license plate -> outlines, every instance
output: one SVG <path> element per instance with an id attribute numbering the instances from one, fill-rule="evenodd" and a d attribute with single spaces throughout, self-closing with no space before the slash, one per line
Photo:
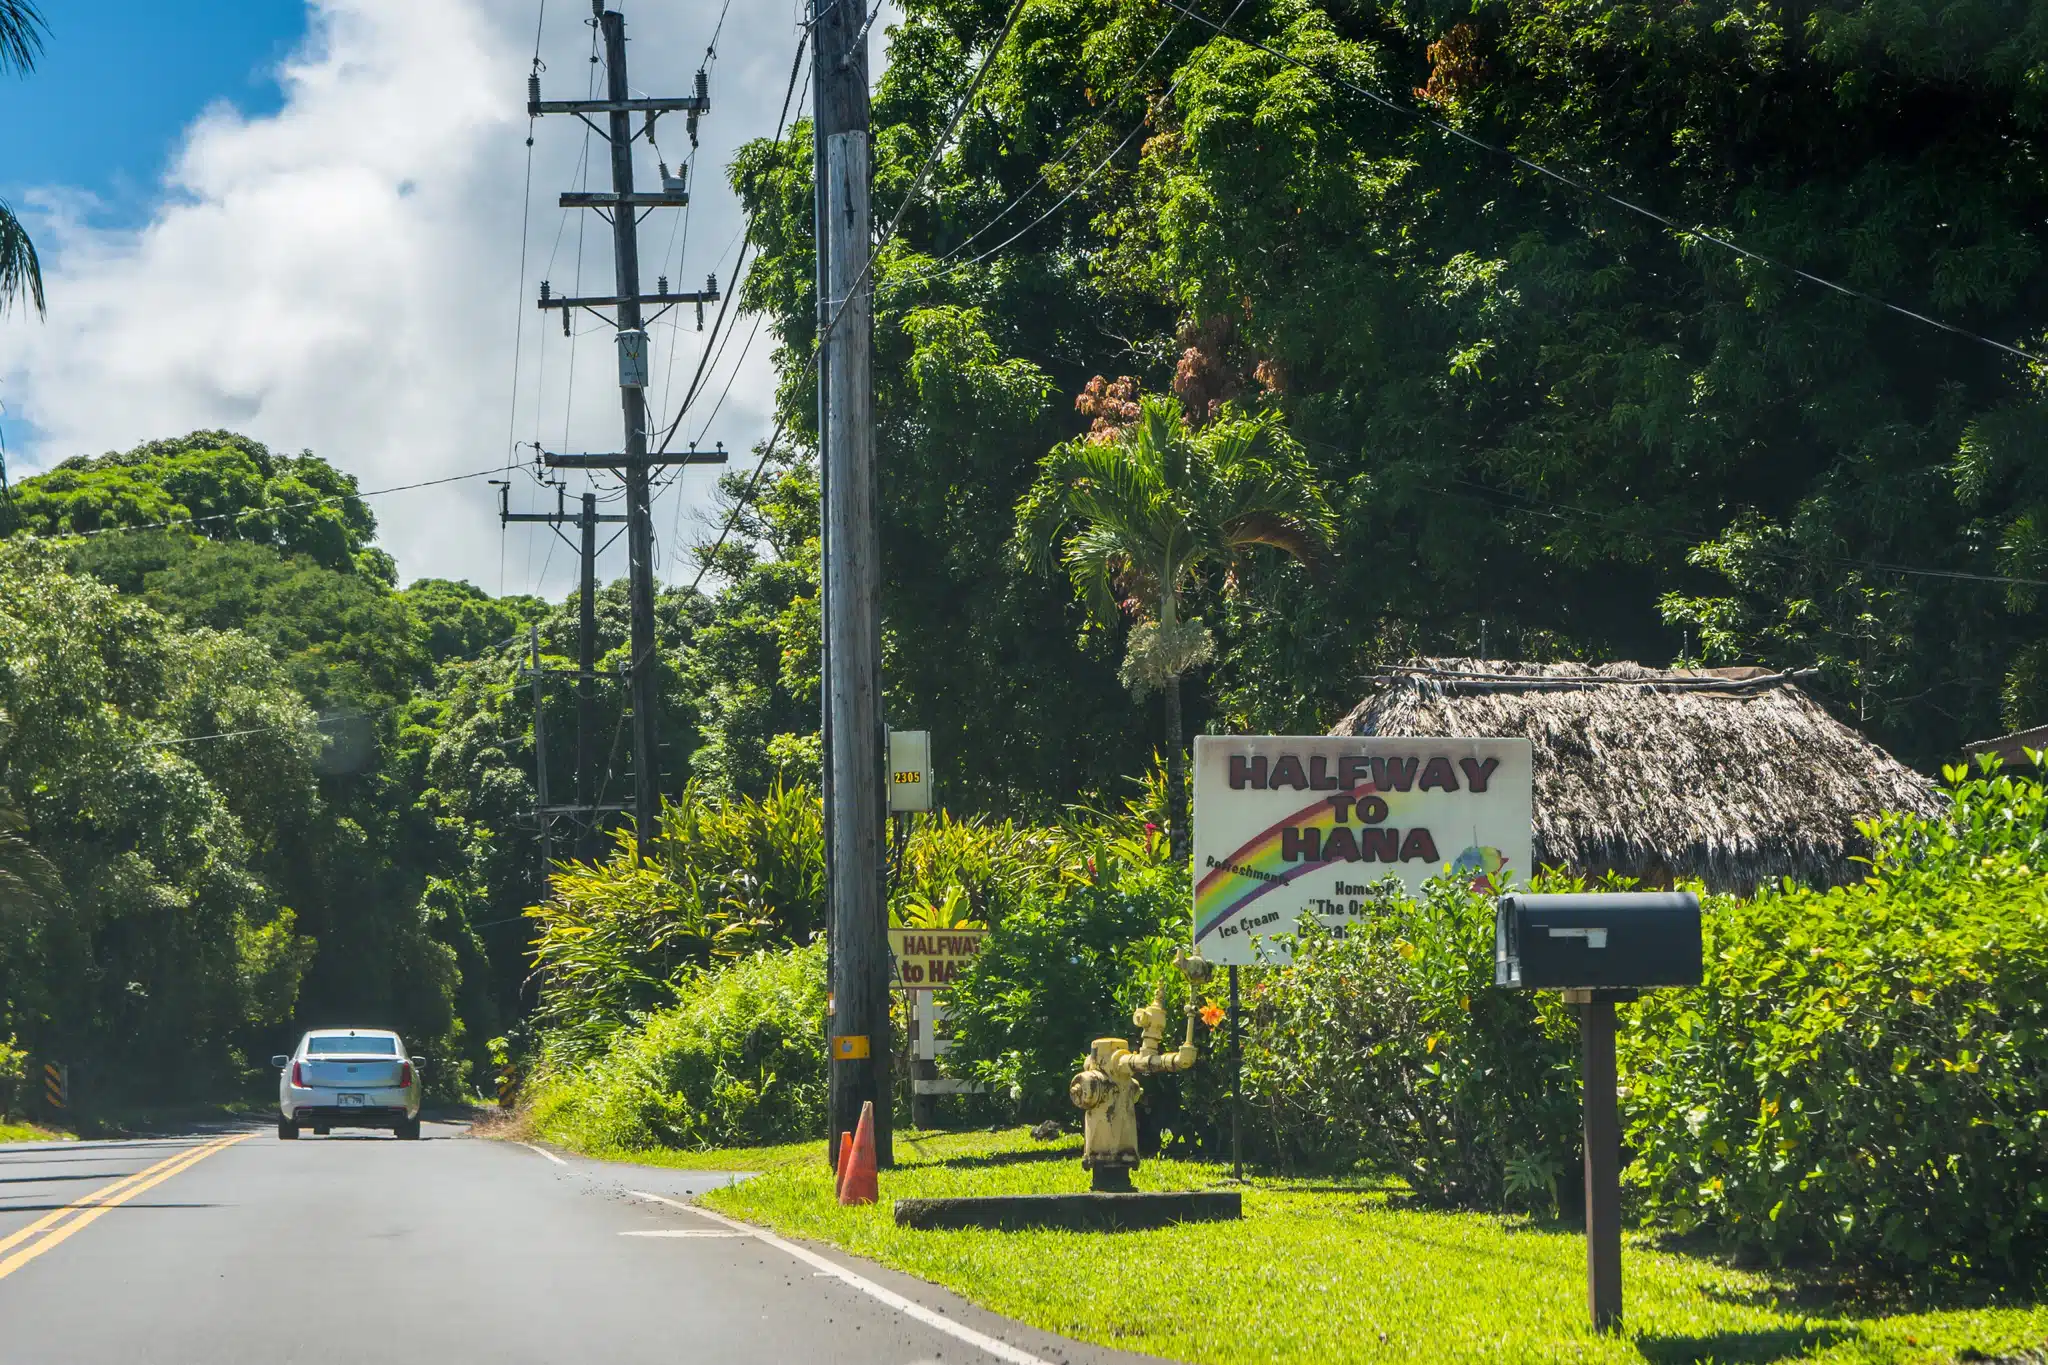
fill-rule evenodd
<path id="1" fill-rule="evenodd" d="M 365 1095 L 358 1093 L 341 1093 L 338 1097 L 340 1106 L 344 1108 L 354 1107 L 359 1108 L 364 1105 Z"/>

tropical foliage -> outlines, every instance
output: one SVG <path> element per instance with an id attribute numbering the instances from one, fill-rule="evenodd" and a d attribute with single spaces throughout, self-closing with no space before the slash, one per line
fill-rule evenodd
<path id="1" fill-rule="evenodd" d="M 680 1002 L 610 1034 L 600 1052 L 575 1064 L 557 1064 L 544 1074 L 530 1104 L 530 1121 L 543 1133 L 588 1149 L 628 1151 L 656 1146 L 684 1147 L 728 1146 L 797 1139 L 816 1133 L 824 1110 L 827 1060 L 819 1041 L 826 995 L 823 942 L 806 947 L 750 953 L 710 969 L 694 968 L 678 976 Z"/>
<path id="2" fill-rule="evenodd" d="M 1101 414 L 1091 435 L 1054 448 L 1018 508 L 1018 540 L 1027 562 L 1040 563 L 1055 551 L 1095 621 L 1113 626 L 1125 615 L 1134 619 L 1118 679 L 1139 698 L 1158 690 L 1164 697 L 1169 831 L 1173 847 L 1185 855 L 1188 845 L 1180 688 L 1183 675 L 1215 658 L 1215 640 L 1198 617 L 1182 618 L 1181 600 L 1209 569 L 1226 568 L 1226 595 L 1253 546 L 1269 546 L 1306 563 L 1324 554 L 1331 536 L 1330 516 L 1303 457 L 1275 416 L 1223 420 L 1194 431 L 1177 400 L 1144 398 L 1127 426 Z"/>
<path id="3" fill-rule="evenodd" d="M 40 263 L 33 243 L 10 207 L 0 202 L 0 316 L 4 316 L 24 293 L 28 296 L 39 313 L 45 309 Z M 30 0 L 0 0 L 0 72 L 29 73 L 39 55 L 46 26 L 39 11 Z"/>
<path id="4" fill-rule="evenodd" d="M 1822 1256 L 1906 1272 L 2027 1278 L 2048 1260 L 2048 902 L 2048 791 L 2034 781 L 1956 771 L 1954 815 L 1941 823 L 1891 817 L 1869 831 L 1877 850 L 1867 882 L 1821 893 L 1790 887 L 1748 903 L 1720 902 L 1708 918 L 1707 982 L 1697 991 L 1647 996 L 1624 1030 L 1629 1144 L 1639 1153 L 1634 1171 L 1651 1212 L 1682 1229 L 1707 1228 L 1729 1246 L 1782 1259 Z"/>
<path id="5" fill-rule="evenodd" d="M 1253 987 L 1247 1089 L 1260 1116 L 1256 1140 L 1282 1166 L 1364 1168 L 1399 1175 L 1421 1200 L 1435 1205 L 1556 1213 L 1576 1163 L 1578 1123 L 1576 1020 L 1554 993 L 1510 992 L 1493 987 L 1493 901 L 1458 883 L 1440 879 L 1412 901 L 1396 886 L 1383 890 L 1372 912 L 1339 937 L 1304 921 L 1290 969 L 1271 972 Z"/>

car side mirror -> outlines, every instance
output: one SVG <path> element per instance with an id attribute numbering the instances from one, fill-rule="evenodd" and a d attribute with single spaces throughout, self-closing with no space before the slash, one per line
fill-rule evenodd
<path id="1" fill-rule="evenodd" d="M 279 1054 L 271 1056 L 270 1063 L 272 1066 L 282 1070 L 290 1064 L 290 1056 L 283 1054 Z"/>

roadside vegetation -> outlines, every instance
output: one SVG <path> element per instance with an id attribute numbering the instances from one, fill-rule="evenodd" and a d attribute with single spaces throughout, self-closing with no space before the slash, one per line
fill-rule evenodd
<path id="1" fill-rule="evenodd" d="M 2048 493 L 2038 366 L 1713 246 L 1726 237 L 2009 342 L 2037 332 L 2048 280 L 2040 138 L 2048 36 L 2024 4 L 1490 6 L 1245 0 L 1221 34 L 1166 4 L 1035 0 L 874 272 L 889 716 L 933 734 L 945 815 L 918 823 L 892 869 L 889 914 L 903 924 L 988 926 L 986 950 L 953 992 L 951 1072 L 988 1088 L 941 1106 L 957 1126 L 1073 1121 L 1064 1088 L 1087 1041 L 1158 989 L 1186 1003 L 1170 954 L 1187 939 L 1180 744 L 1197 731 L 1320 732 L 1357 700 L 1358 678 L 1415 653 L 1801 667 L 1832 710 L 1930 773 L 1971 740 L 2048 718 Z M 823 1086 L 817 482 L 807 393 L 781 392 L 791 445 L 722 485 L 733 532 L 692 550 L 702 583 L 658 598 L 659 732 L 675 789 L 642 865 L 616 829 L 590 831 L 538 865 L 534 740 L 544 718 L 554 773 L 571 771 L 574 699 L 521 678 L 531 630 L 549 667 L 576 658 L 574 606 L 398 574 L 357 482 L 322 459 L 211 431 L 75 459 L 7 486 L 0 507 L 0 1025 L 17 1068 L 67 1061 L 83 1107 L 263 1096 L 266 1057 L 312 1020 L 389 1022 L 426 1050 L 435 1098 L 462 1098 L 514 1063 L 530 1132 L 590 1151 L 775 1170 L 721 1206 L 883 1257 L 1049 1326 L 1175 1354 L 1321 1359 L 1346 1351 L 1599 1357 L 1624 1348 L 1578 1332 L 1572 1020 L 1553 1002 L 1493 990 L 1485 898 L 1445 881 L 1339 939 L 1304 929 L 1294 966 L 1248 974 L 1245 1149 L 1256 1173 L 1247 1224 L 1095 1241 L 895 1233 L 882 1211 L 832 1207 L 812 1162 Z M 1877 824 L 1868 881 L 1710 898 L 1708 981 L 1630 1007 L 1623 1032 L 1633 1243 L 1629 1349 L 1653 1359 L 1915 1360 L 2042 1339 L 2038 1308 L 1929 1306 L 2036 1297 L 2048 1256 L 2048 874 L 2038 782 L 1953 772 L 1949 815 Z M 903 192 L 1008 6 L 906 0 L 874 106 L 878 194 Z M 814 346 L 811 143 L 806 123 L 730 166 L 758 256 L 741 288 L 794 377 Z M 1212 1183 L 1227 1129 L 1226 1086 L 1212 1034 L 1196 1071 L 1146 1086 L 1147 1180 Z M 911 1142 L 885 1193 L 1053 1187 L 1079 1172 L 1014 1135 Z M 1446 137 L 1442 124 L 1562 166 L 1694 229 L 1655 223 Z M 627 605 L 617 583 L 598 597 L 600 735 L 621 723 Z M 35 264 L 17 223 L 0 213 L 0 299 L 34 301 Z M 1112 1294 L 1137 1265 L 1181 1277 L 1176 1295 Z M 1371 89 L 1438 121 L 1393 118 Z"/>
<path id="2" fill-rule="evenodd" d="M 2048 794 L 2032 779 L 1954 769 L 1946 818 L 1891 817 L 1869 827 L 1875 851 L 1865 882 L 1821 892 L 1787 884 L 1748 898 L 1708 897 L 1708 968 L 1700 989 L 1652 993 L 1623 1011 L 1622 1077 L 1629 1206 L 1643 1233 L 1681 1240 L 1688 1253 L 1844 1281 L 1871 1293 L 2041 1294 L 2048 1249 L 2043 1095 L 2048 1093 Z M 1443 879 L 1417 901 L 1388 886 L 1378 911 L 1338 938 L 1304 924 L 1291 967 L 1248 970 L 1243 1150 L 1266 1182 L 1381 1187 L 1401 1210 L 1563 1227 L 1579 1216 L 1576 1022 L 1555 996 L 1493 987 L 1492 897 Z M 675 1002 L 618 1024 L 602 1051 L 571 1029 L 534 1080 L 527 1120 L 534 1135 L 598 1154 L 675 1164 L 780 1170 L 801 1183 L 823 1124 L 821 954 L 765 916 L 750 929 L 747 952 L 722 959 L 709 941 L 666 982 Z M 1184 882 L 1161 855 L 1140 801 L 1120 818 L 1077 810 L 1067 825 L 1001 837 L 1043 851 L 1036 865 L 1014 858 L 1006 896 L 977 895 L 991 930 L 985 949 L 950 996 L 957 1026 L 948 1070 L 989 1084 L 988 1096 L 949 1101 L 955 1123 L 1075 1121 L 1064 1091 L 1089 1042 L 1160 986 L 1178 1008 L 1170 951 L 1186 938 Z M 1209 1035 L 1195 1072 L 1146 1084 L 1150 1183 L 1208 1182 L 1226 1151 L 1230 1118 L 1219 1036 Z M 590 908 L 633 905 L 564 879 L 544 920 L 579 943 L 609 933 Z M 543 977 L 544 1012 L 589 996 L 571 977 Z M 922 1176 L 886 1174 L 886 1198 L 920 1193 Z M 794 1219 L 796 1194 L 757 1206 Z M 932 893 L 899 886 L 897 913 Z M 668 876 L 635 868 L 620 858 L 617 879 Z M 690 921 L 671 901 L 661 923 Z"/>
<path id="3" fill-rule="evenodd" d="M 881 1204 L 840 1207 L 816 1142 L 785 1164 L 753 1163 L 764 1175 L 703 1196 L 707 1206 L 789 1235 L 824 1240 L 941 1284 L 999 1312 L 1081 1340 L 1190 1362 L 1457 1361 L 1767 1362 L 1795 1359 L 1886 1365 L 1997 1357 L 2048 1341 L 2048 1309 L 1988 1293 L 1869 1289 L 1826 1273 L 1736 1268 L 1637 1233 L 1625 1247 L 1626 1329 L 1613 1337 L 1594 1336 L 1584 1324 L 1584 1242 L 1576 1227 L 1546 1219 L 1432 1211 L 1383 1180 L 1257 1177 L 1246 1187 L 1244 1221 L 1123 1234 L 932 1232 L 896 1228 L 890 1198 L 1085 1190 L 1076 1139 L 1040 1145 L 1020 1129 L 994 1134 L 898 1134 L 899 1170 L 885 1174 Z M 1138 1182 L 1153 1189 L 1212 1187 L 1228 1172 L 1213 1160 L 1147 1163 Z"/>

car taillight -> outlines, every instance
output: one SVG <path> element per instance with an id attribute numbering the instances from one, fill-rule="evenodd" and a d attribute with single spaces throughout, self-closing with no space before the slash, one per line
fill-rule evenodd
<path id="1" fill-rule="evenodd" d="M 291 1083 L 294 1087 L 305 1088 L 305 1082 L 303 1078 L 302 1064 L 294 1060 L 291 1066 Z"/>
<path id="2" fill-rule="evenodd" d="M 407 1061 L 401 1064 L 399 1083 L 400 1088 L 409 1088 L 413 1081 L 413 1068 L 411 1062 Z"/>

